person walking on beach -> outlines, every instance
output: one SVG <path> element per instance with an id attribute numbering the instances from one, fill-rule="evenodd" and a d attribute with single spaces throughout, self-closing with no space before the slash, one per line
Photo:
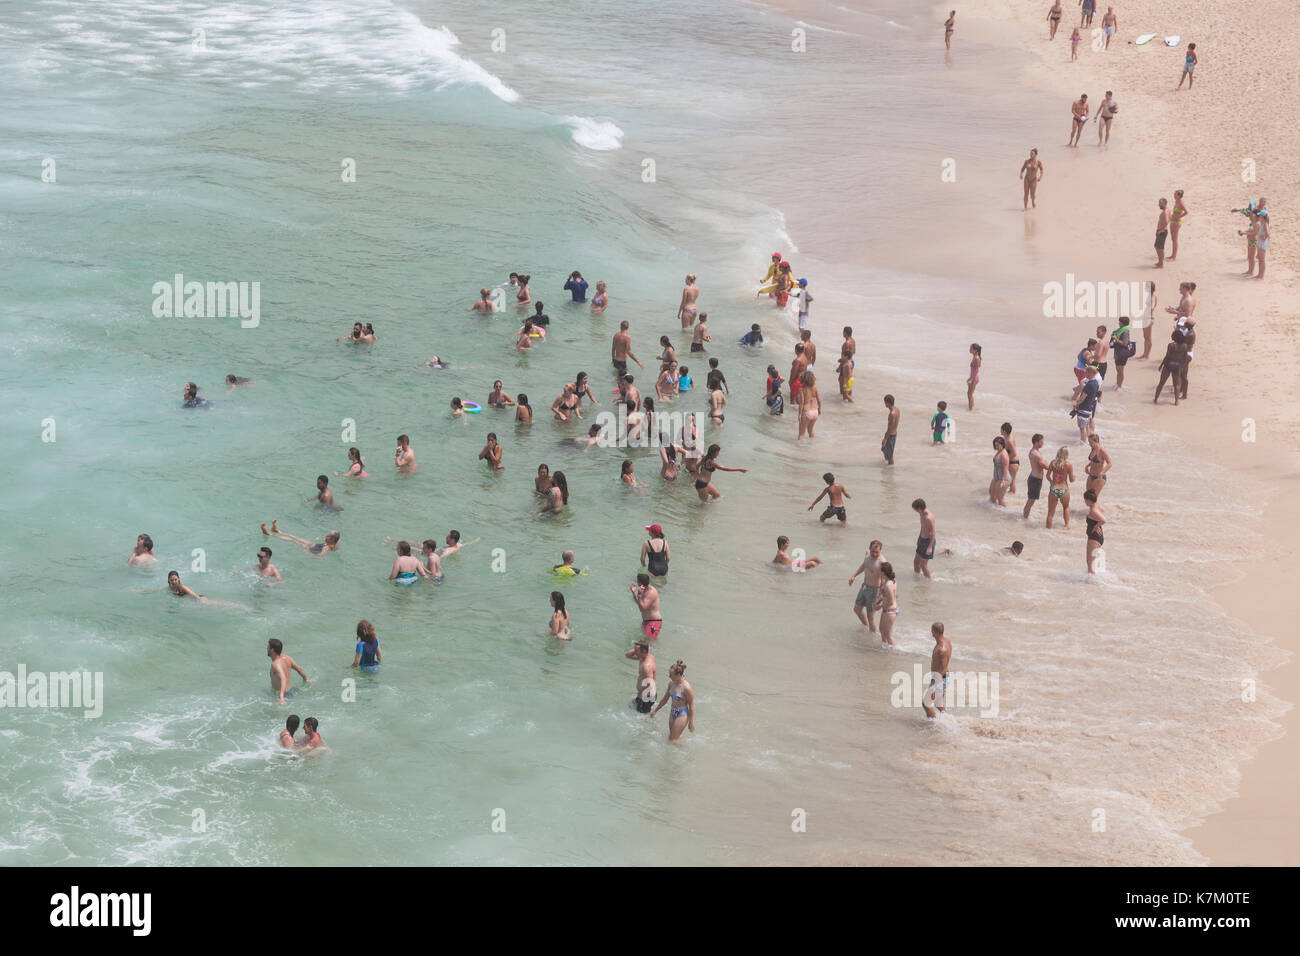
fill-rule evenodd
<path id="1" fill-rule="evenodd" d="M 895 407 L 895 400 L 893 394 L 886 394 L 883 400 L 887 410 L 887 424 L 886 431 L 881 444 L 882 453 L 885 458 L 886 465 L 894 465 L 893 459 L 901 411 Z"/>
<path id="2" fill-rule="evenodd" d="M 1009 484 L 1007 476 L 1009 465 L 1009 457 L 1006 447 L 1006 442 L 1003 437 L 999 436 L 993 439 L 994 454 L 993 459 L 993 477 L 988 488 L 989 502 L 1001 507 L 1005 507 L 1005 497 Z"/>
<path id="3" fill-rule="evenodd" d="M 1107 474 L 1112 465 L 1111 457 L 1102 446 L 1100 437 L 1093 433 L 1089 438 L 1090 452 L 1085 471 L 1086 480 L 1085 484 L 1086 490 L 1099 496 L 1107 480 Z"/>
<path id="4" fill-rule="evenodd" d="M 1193 353 L 1196 337 L 1194 318 L 1189 317 L 1176 324 L 1173 336 L 1173 340 L 1181 345 L 1183 349 L 1178 377 L 1176 381 L 1176 397 L 1183 399 L 1188 398 L 1188 386 L 1189 368 L 1192 361 Z"/>
<path id="5" fill-rule="evenodd" d="M 1106 522 L 1104 511 L 1097 501 L 1097 494 L 1091 490 L 1084 493 L 1084 500 L 1089 504 L 1086 520 L 1087 533 L 1086 554 L 1086 565 L 1089 574 L 1096 574 L 1095 566 L 1096 553 L 1104 544 L 1104 535 L 1101 528 Z"/>
<path id="6" fill-rule="evenodd" d="M 685 278 L 685 282 L 679 306 L 678 315 L 683 330 L 689 330 L 694 323 L 697 312 L 697 301 L 699 293 L 695 274 L 688 274 Z"/>
<path id="7" fill-rule="evenodd" d="M 920 522 L 920 530 L 916 546 L 914 561 L 914 573 L 921 573 L 927 578 L 931 577 L 928 565 L 928 561 L 934 557 L 936 542 L 936 521 L 934 516 L 927 507 L 924 499 L 918 498 L 913 501 L 911 507 L 918 514 Z"/>
<path id="8" fill-rule="evenodd" d="M 651 713 L 652 718 L 671 698 L 669 738 L 670 743 L 677 742 L 686 728 L 694 733 L 694 699 L 693 690 L 684 677 L 686 666 L 680 659 L 669 669 L 670 682 L 664 697 Z"/>
<path id="9" fill-rule="evenodd" d="M 302 678 L 304 683 L 311 682 L 301 667 L 290 656 L 283 654 L 283 644 L 279 639 L 271 638 L 267 644 L 267 655 L 271 660 L 270 673 L 271 689 L 278 697 L 278 704 L 286 704 L 286 695 L 291 695 L 295 692 L 292 686 L 292 671 L 296 671 Z"/>
<path id="10" fill-rule="evenodd" d="M 1256 215 L 1258 224 L 1256 238 L 1256 246 L 1258 269 L 1257 280 L 1264 278 L 1266 260 L 1266 256 L 1269 249 L 1270 227 L 1268 211 L 1265 207 L 1266 199 L 1261 197 L 1256 206 Z"/>
<path id="11" fill-rule="evenodd" d="M 801 396 L 799 422 L 799 432 L 797 440 L 803 440 L 805 433 L 809 439 L 815 437 L 814 429 L 816 421 L 821 413 L 822 409 L 820 395 L 815 383 L 815 374 L 810 370 L 804 372 L 800 379 L 801 387 L 800 392 Z"/>
<path id="12" fill-rule="evenodd" d="M 1046 528 L 1051 529 L 1058 502 L 1062 510 L 1065 530 L 1069 530 L 1069 516 L 1070 494 L 1069 485 L 1075 479 L 1073 466 L 1069 461 L 1069 448 L 1061 447 L 1046 469 L 1049 480 L 1049 488 L 1048 513 L 1046 517 Z"/>
<path id="13" fill-rule="evenodd" d="M 956 10 L 951 10 L 949 18 L 944 22 L 945 32 L 945 46 L 949 51 L 951 47 L 951 40 L 954 30 Z"/>
<path id="14" fill-rule="evenodd" d="M 848 584 L 852 585 L 859 574 L 863 574 L 863 580 L 854 602 L 854 612 L 858 619 L 874 633 L 876 629 L 874 614 L 874 606 L 882 579 L 880 568 L 883 562 L 882 554 L 883 546 L 879 540 L 872 540 L 863 561 L 850 578 Z"/>
<path id="15" fill-rule="evenodd" d="M 1099 137 L 1098 142 L 1099 147 L 1104 144 L 1108 145 L 1112 122 L 1118 109 L 1118 105 L 1113 98 L 1113 91 L 1107 90 L 1106 95 L 1100 105 L 1096 119 Z"/>
<path id="16" fill-rule="evenodd" d="M 973 411 L 973 397 L 975 389 L 979 382 L 979 373 L 982 362 L 982 347 L 976 343 L 972 343 L 968 351 L 971 356 L 970 375 L 966 382 L 967 386 L 968 410 Z"/>
<path id="17" fill-rule="evenodd" d="M 1071 53 L 1071 62 L 1077 61 L 1078 55 L 1078 49 L 1082 38 L 1079 32 L 1079 27 L 1073 29 L 1070 39 Z"/>
<path id="18" fill-rule="evenodd" d="M 1054 0 L 1053 6 L 1050 9 L 1047 18 L 1050 25 L 1050 29 L 1049 40 L 1054 40 L 1063 13 L 1061 0 Z"/>
<path id="19" fill-rule="evenodd" d="M 621 381 L 627 373 L 627 361 L 630 357 L 639 367 L 644 368 L 644 366 L 632 351 L 629 329 L 629 322 L 625 320 L 620 323 L 620 329 L 613 337 L 611 347 L 611 357 L 617 380 Z"/>
<path id="20" fill-rule="evenodd" d="M 1183 79 L 1187 80 L 1189 92 L 1193 85 L 1194 78 L 1193 73 L 1198 60 L 1196 52 L 1196 43 L 1188 43 L 1183 70 L 1175 91 L 1181 90 Z"/>
<path id="21" fill-rule="evenodd" d="M 932 432 L 932 446 L 944 443 L 950 419 L 946 411 L 947 403 L 941 400 L 937 405 L 937 413 L 932 417 L 930 425 Z"/>
<path id="22" fill-rule="evenodd" d="M 1031 474 L 1027 480 L 1027 499 L 1022 514 L 1023 519 L 1028 519 L 1033 506 L 1040 497 L 1045 469 L 1045 464 L 1041 451 L 1044 441 L 1044 436 L 1040 433 L 1035 433 L 1031 439 L 1031 450 L 1028 457 L 1031 468 Z"/>
<path id="23" fill-rule="evenodd" d="M 1108 6 L 1107 11 L 1103 18 L 1102 28 L 1105 39 L 1104 44 L 1104 49 L 1108 51 L 1111 39 L 1117 29 L 1117 17 L 1112 7 Z"/>
<path id="24" fill-rule="evenodd" d="M 1023 182 L 1024 192 L 1023 202 L 1025 211 L 1032 205 L 1036 208 L 1036 188 L 1044 173 L 1044 165 L 1038 158 L 1038 148 L 1031 148 L 1029 158 L 1021 165 L 1020 176 Z"/>
<path id="25" fill-rule="evenodd" d="M 637 713 L 650 715 L 657 698 L 657 665 L 654 657 L 651 653 L 648 641 L 638 639 L 624 657 L 638 661 L 634 705 Z"/>
<path id="26" fill-rule="evenodd" d="M 931 633 L 935 641 L 930 664 L 930 680 L 927 690 L 922 697 L 922 706 L 927 718 L 934 719 L 939 711 L 944 711 L 948 681 L 948 671 L 952 650 L 951 643 L 944 633 L 944 623 L 936 622 L 932 624 Z"/>
<path id="27" fill-rule="evenodd" d="M 644 635 L 652 640 L 657 638 L 661 630 L 663 623 L 660 607 L 660 596 L 656 588 L 651 584 L 649 575 L 643 572 L 637 575 L 637 583 L 630 586 L 631 595 L 641 614 L 641 625 Z"/>
<path id="28" fill-rule="evenodd" d="M 1009 458 L 1008 463 L 1008 477 L 1010 482 L 1009 493 L 1014 494 L 1016 490 L 1016 479 L 1020 465 L 1016 443 L 1012 435 L 1012 425 L 1008 422 L 1004 422 L 1000 430 L 1005 443 Z"/>
<path id="29" fill-rule="evenodd" d="M 881 612 L 879 633 L 883 644 L 894 646 L 893 632 L 899 610 L 897 591 L 896 575 L 890 562 L 882 562 L 880 566 L 881 584 L 873 606 Z"/>
<path id="30" fill-rule="evenodd" d="M 820 517 L 820 522 L 824 523 L 829 517 L 837 517 L 842 527 L 846 522 L 846 512 L 843 501 L 844 498 L 852 498 L 843 485 L 835 480 L 835 476 L 829 472 L 822 476 L 826 486 L 808 507 L 808 512 L 812 510 L 821 499 L 829 495 L 828 506 Z"/>
<path id="31" fill-rule="evenodd" d="M 1081 14 L 1080 27 L 1091 26 L 1095 10 L 1095 0 L 1080 0 L 1082 9 Z"/>
<path id="32" fill-rule="evenodd" d="M 1078 147 L 1082 131 L 1086 124 L 1089 114 L 1089 106 L 1086 92 L 1072 104 L 1072 119 L 1070 139 L 1068 145 Z"/>
<path id="33" fill-rule="evenodd" d="M 1176 260 L 1178 249 L 1178 239 L 1182 221 L 1189 211 L 1185 205 L 1183 198 L 1184 192 L 1181 188 L 1174 191 L 1174 205 L 1169 220 L 1169 229 L 1171 245 L 1171 253 L 1166 261 L 1172 262 Z"/>

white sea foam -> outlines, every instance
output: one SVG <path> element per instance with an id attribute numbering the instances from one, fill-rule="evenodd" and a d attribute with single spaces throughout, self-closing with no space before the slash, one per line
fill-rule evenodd
<path id="1" fill-rule="evenodd" d="M 600 151 L 615 150 L 621 149 L 624 135 L 624 131 L 612 122 L 596 120 L 588 117 L 568 115 L 561 118 L 560 122 L 570 127 L 573 141 L 584 148 Z"/>

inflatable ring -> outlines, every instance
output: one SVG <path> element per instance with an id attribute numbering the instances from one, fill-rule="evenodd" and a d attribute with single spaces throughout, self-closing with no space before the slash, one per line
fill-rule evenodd
<path id="1" fill-rule="evenodd" d="M 470 413 L 478 413 L 482 411 L 481 406 L 476 403 L 467 401 L 462 403 L 463 411 Z"/>

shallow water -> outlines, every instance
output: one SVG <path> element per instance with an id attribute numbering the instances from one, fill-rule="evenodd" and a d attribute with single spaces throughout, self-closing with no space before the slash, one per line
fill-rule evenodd
<path id="1" fill-rule="evenodd" d="M 580 4 L 562 20 L 542 3 L 349 6 L 332 1 L 176 7 L 85 0 L 18 10 L 0 29 L 0 65 L 15 82 L 4 126 L 0 290 L 6 610 L 1 670 L 98 670 L 106 676 L 103 717 L 56 710 L 0 710 L 7 785 L 0 794 L 5 863 L 597 863 L 809 861 L 972 862 L 1189 862 L 1196 858 L 1177 831 L 1224 791 L 1235 763 L 1281 705 L 1236 706 L 1240 682 L 1273 664 L 1277 653 L 1201 597 L 1205 548 L 1259 517 L 1219 480 L 1168 488 L 1188 451 L 1173 440 L 1126 428 L 1121 403 L 1107 403 L 1106 444 L 1123 466 L 1109 490 L 1108 574 L 1086 581 L 1082 535 L 1027 527 L 982 503 L 997 422 L 1048 433 L 1050 448 L 1071 441 L 1050 357 L 1033 337 L 975 331 L 1008 290 L 937 283 L 911 273 L 827 268 L 813 275 L 824 414 L 813 448 L 796 445 L 793 415 L 773 421 L 761 406 L 763 368 L 787 369 L 794 322 L 749 295 L 771 249 L 785 248 L 782 176 L 840 185 L 845 160 L 771 133 L 843 125 L 845 151 L 880 174 L 852 197 L 866 243 L 888 242 L 887 201 L 937 135 L 913 116 L 949 108 L 946 131 L 976 152 L 998 132 L 960 118 L 939 70 L 916 50 L 902 12 L 863 19 L 860 35 L 811 31 L 810 55 L 789 55 L 790 21 L 758 6 Z M 618 484 L 622 450 L 562 448 L 584 423 L 553 424 L 546 407 L 581 367 L 609 394 L 608 337 L 627 318 L 643 361 L 666 332 L 702 385 L 705 369 L 676 333 L 677 288 L 694 271 L 732 394 L 726 426 L 703 433 L 749 474 L 721 474 L 722 500 L 702 508 L 686 478 L 665 488 L 649 451 L 631 451 L 647 491 Z M 658 666 L 683 657 L 698 700 L 697 732 L 681 748 L 629 708 L 636 669 L 621 656 L 639 631 L 629 596 L 644 525 L 663 524 L 673 549 Z M 930 725 L 891 703 L 891 677 L 928 661 L 930 620 L 945 620 L 959 668 L 999 675 L 999 716 L 952 715 Z M 852 616 L 848 577 L 875 536 L 901 572 L 897 648 L 882 652 Z M 920 423 L 965 371 L 921 344 L 978 337 L 991 357 L 978 413 L 958 416 L 958 444 L 933 450 Z M 332 752 L 309 760 L 277 749 L 284 713 L 267 691 L 265 641 L 276 636 L 312 677 L 291 710 L 318 717 Z M 260 282 L 260 319 L 153 317 L 154 285 L 179 274 L 196 281 Z M 527 355 L 511 351 L 512 314 L 481 318 L 463 310 L 511 269 L 530 273 L 553 321 L 548 342 Z M 389 537 L 440 538 L 452 527 L 478 542 L 446 561 L 446 583 L 392 588 Z M 341 530 L 342 550 L 319 559 L 272 541 L 284 584 L 266 589 L 249 570 L 272 516 L 304 538 Z M 537 424 L 520 430 L 506 413 L 450 418 L 452 395 L 483 402 L 494 378 L 532 397 Z M 932 582 L 911 580 L 914 496 L 935 505 L 943 548 Z M 829 374 L 840 325 L 858 329 L 858 407 L 840 408 Z M 805 510 L 830 468 L 850 487 L 849 528 L 820 527 Z M 530 516 L 537 463 L 568 473 L 572 507 L 556 519 Z M 316 475 L 344 469 L 349 444 L 363 449 L 371 479 L 332 482 L 341 512 L 324 515 L 310 503 Z M 897 393 L 906 418 L 894 471 L 879 466 L 880 393 Z M 358 617 L 376 623 L 387 663 L 375 678 L 348 670 Z M 610 283 L 612 307 L 595 319 L 559 290 L 571 269 Z M 889 144 L 844 117 L 844 98 L 866 94 L 898 130 Z M 827 563 L 806 576 L 774 571 L 768 563 L 778 533 Z M 573 613 L 573 644 L 545 637 L 549 593 L 559 588 Z M 156 592 L 168 567 L 222 606 L 193 605 Z M 124 562 L 139 531 L 157 541 L 158 570 L 132 571 Z M 489 429 L 502 436 L 507 470 L 491 476 L 475 458 Z M 388 458 L 398 433 L 409 432 L 421 468 L 399 477 Z M 568 547 L 593 574 L 559 583 L 548 572 Z M 770 333 L 767 351 L 745 355 L 732 343 L 755 320 Z M 336 345 L 356 319 L 375 323 L 374 347 Z M 180 388 L 194 379 L 216 407 L 181 410 Z M 1020 562 L 996 553 L 1015 536 L 1030 546 Z M 955 301 L 978 303 L 965 328 L 952 323 Z M 1256 539 L 1236 532 L 1225 556 L 1246 555 Z M 253 377 L 253 387 L 225 392 L 227 372 Z M 419 364 L 435 352 L 453 363 L 437 373 Z M 1097 807 L 1109 811 L 1105 836 L 1090 828 Z M 56 182 L 41 182 L 42 158 L 55 158 Z M 489 48 L 496 26 L 506 29 L 507 53 Z M 700 390 L 672 408 L 703 408 Z"/>

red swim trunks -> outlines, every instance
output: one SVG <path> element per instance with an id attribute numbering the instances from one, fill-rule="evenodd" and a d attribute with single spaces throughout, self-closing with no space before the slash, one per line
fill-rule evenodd
<path id="1" fill-rule="evenodd" d="M 648 637 L 653 639 L 657 637 L 662 627 L 663 622 L 660 618 L 653 620 L 643 620 L 642 625 L 644 634 Z"/>
<path id="2" fill-rule="evenodd" d="M 776 294 L 777 305 L 782 308 L 785 308 L 790 294 L 782 292 Z"/>

